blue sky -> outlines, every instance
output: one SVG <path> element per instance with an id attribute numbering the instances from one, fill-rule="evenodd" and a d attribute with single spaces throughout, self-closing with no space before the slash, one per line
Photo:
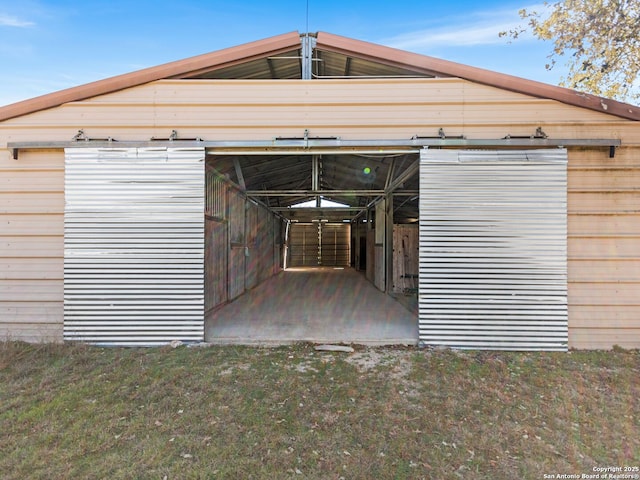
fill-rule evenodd
<path id="1" fill-rule="evenodd" d="M 0 106 L 81 84 L 291 31 L 323 31 L 390 46 L 557 85 L 564 72 L 562 65 L 549 72 L 545 68 L 552 45 L 526 36 L 511 44 L 497 33 L 520 24 L 518 9 L 534 7 L 533 1 L 413 1 L 379 2 L 374 1 L 292 0 L 251 1 L 139 0 L 72 1 L 62 0 L 0 0 Z"/>

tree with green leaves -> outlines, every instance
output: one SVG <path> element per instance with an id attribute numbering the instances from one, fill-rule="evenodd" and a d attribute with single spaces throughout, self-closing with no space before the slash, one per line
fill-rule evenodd
<path id="1" fill-rule="evenodd" d="M 544 2 L 545 11 L 520 10 L 519 15 L 528 24 L 506 32 L 500 32 L 500 36 L 505 36 L 516 39 L 528 30 L 539 39 L 555 42 L 547 69 L 552 69 L 561 57 L 567 56 L 568 76 L 561 81 L 561 85 L 601 96 L 629 102 L 636 102 L 640 100 L 640 2 L 636 0 L 563 0 L 552 4 Z"/>

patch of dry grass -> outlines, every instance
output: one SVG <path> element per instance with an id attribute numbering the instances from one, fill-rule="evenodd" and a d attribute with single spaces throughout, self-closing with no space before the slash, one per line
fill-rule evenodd
<path id="1" fill-rule="evenodd" d="M 358 349 L 353 354 L 317 352 L 307 344 L 267 350 L 235 347 L 135 349 L 107 349 L 77 345 L 30 345 L 6 342 L 0 345 L 0 467 L 3 479 L 43 478 L 335 478 L 356 479 L 405 478 L 538 479 L 547 474 L 591 474 L 593 467 L 640 465 L 640 355 L 638 351 L 546 353 L 455 352 L 408 349 Z"/>

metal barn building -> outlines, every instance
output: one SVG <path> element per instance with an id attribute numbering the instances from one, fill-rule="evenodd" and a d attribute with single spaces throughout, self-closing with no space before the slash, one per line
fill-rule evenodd
<path id="1" fill-rule="evenodd" d="M 0 108 L 0 337 L 28 341 L 76 340 L 99 344 L 154 345 L 177 341 L 271 340 L 398 341 L 463 348 L 545 350 L 640 347 L 640 108 L 553 86 L 325 33 L 305 34 L 294 32 L 76 87 Z M 318 311 L 322 321 L 313 334 L 291 334 Z M 409 334 L 396 335 L 383 330 L 405 315 Z M 273 329 L 269 315 L 283 321 L 284 329 Z M 336 322 L 345 320 L 351 330 L 343 334 Z M 314 275 L 325 275 L 320 283 L 311 284 Z M 235 325 L 235 334 L 222 333 Z"/>

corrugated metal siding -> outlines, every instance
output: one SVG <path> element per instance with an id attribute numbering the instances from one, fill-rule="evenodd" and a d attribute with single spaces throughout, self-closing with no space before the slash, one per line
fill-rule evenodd
<path id="1" fill-rule="evenodd" d="M 290 267 L 313 266 L 317 266 L 319 258 L 319 232 L 317 224 L 292 223 L 291 226 L 289 245 L 290 257 Z"/>
<path id="2" fill-rule="evenodd" d="M 421 156 L 419 311 L 419 340 L 425 344 L 478 349 L 533 350 L 566 350 L 568 341 L 567 324 L 567 274 L 566 211 L 567 159 L 565 149 L 531 151 L 466 151 L 424 150 Z"/>
<path id="3" fill-rule="evenodd" d="M 204 340 L 204 149 L 102 149 L 80 148 L 66 150 L 66 166 L 64 280 L 64 339 L 101 344 L 126 345 L 155 345 L 177 340 L 189 342 Z"/>
<path id="4" fill-rule="evenodd" d="M 349 266 L 350 262 L 350 224 L 320 224 L 321 234 L 321 242 L 320 263 L 324 266 Z"/>

